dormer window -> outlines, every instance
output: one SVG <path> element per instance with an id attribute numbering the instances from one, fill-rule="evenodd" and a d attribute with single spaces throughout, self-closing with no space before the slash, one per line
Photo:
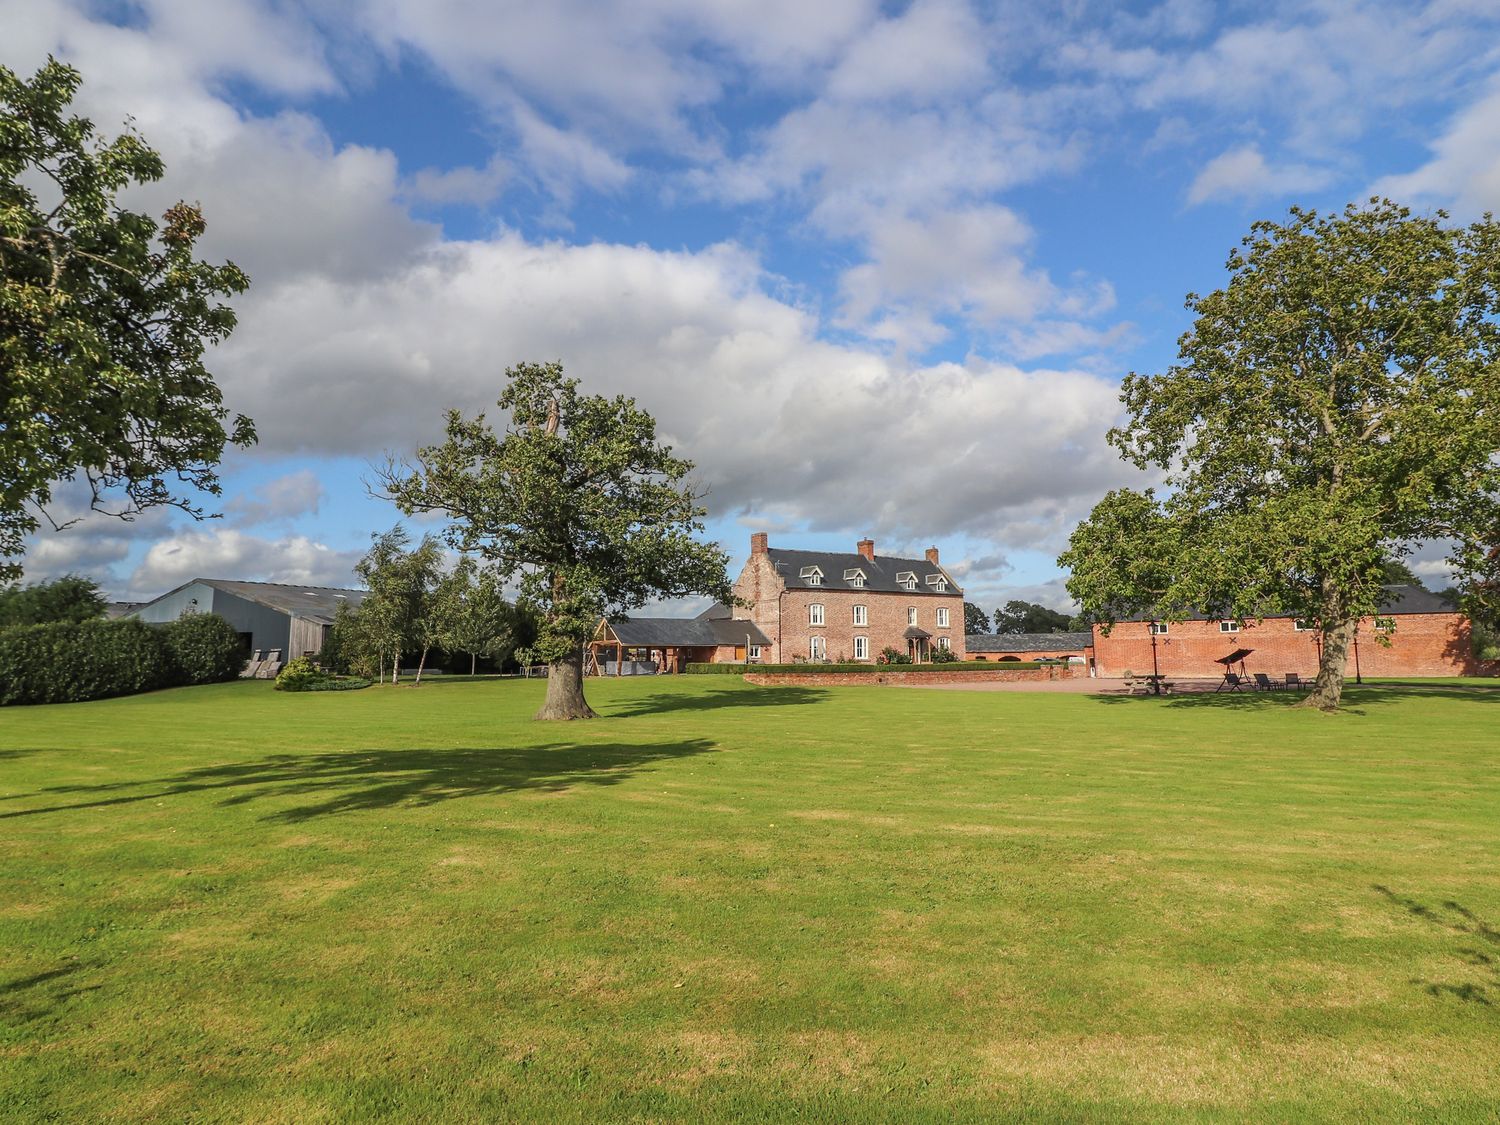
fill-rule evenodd
<path id="1" fill-rule="evenodd" d="M 907 571 L 897 574 L 896 579 L 897 583 L 903 587 L 906 591 L 913 591 L 917 589 L 918 585 L 917 577 L 914 572 Z"/>
<path id="2" fill-rule="evenodd" d="M 807 585 L 814 586 L 821 586 L 823 578 L 823 573 L 819 567 L 813 566 L 801 567 L 800 576 Z"/>
<path id="3" fill-rule="evenodd" d="M 858 568 L 854 569 L 845 570 L 843 576 L 845 581 L 855 588 L 863 588 L 866 584 L 866 577 L 864 571 Z"/>
<path id="4" fill-rule="evenodd" d="M 933 574 L 927 576 L 926 581 L 928 585 L 932 587 L 935 592 L 942 593 L 946 592 L 947 580 L 942 574 Z"/>

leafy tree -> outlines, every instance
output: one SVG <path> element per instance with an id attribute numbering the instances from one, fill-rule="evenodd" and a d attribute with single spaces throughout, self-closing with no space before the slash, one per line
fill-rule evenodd
<path id="1" fill-rule="evenodd" d="M 549 667 L 547 697 L 537 719 L 593 718 L 582 689 L 583 651 L 601 615 L 625 615 L 653 598 L 705 594 L 725 601 L 732 597 L 723 549 L 693 537 L 703 530 L 698 496 L 682 482 L 693 466 L 657 441 L 655 420 L 631 399 L 580 395 L 577 380 L 565 378 L 560 363 L 523 363 L 510 369 L 498 405 L 510 414 L 504 433 L 493 432 L 482 413 L 471 420 L 449 411 L 444 444 L 420 449 L 412 466 L 388 465 L 382 476 L 390 495 L 403 512 L 440 511 L 453 518 L 446 535 L 451 546 L 486 558 L 502 581 L 518 583 L 523 604 L 535 609 L 539 624 L 533 650 Z"/>
<path id="2" fill-rule="evenodd" d="M 1391 559 L 1384 563 L 1382 569 L 1382 578 L 1385 585 L 1410 585 L 1420 590 L 1428 589 L 1420 578 L 1405 561 L 1398 559 Z"/>
<path id="3" fill-rule="evenodd" d="M 990 623 L 988 614 L 980 607 L 973 603 L 965 601 L 964 606 L 965 632 L 970 635 L 987 634 L 990 630 Z"/>
<path id="4" fill-rule="evenodd" d="M 426 535 L 415 548 L 408 549 L 412 537 L 399 524 L 388 532 L 373 537 L 372 547 L 354 569 L 370 591 L 354 613 L 359 625 L 352 638 L 373 650 L 378 673 L 383 680 L 384 661 L 388 654 L 392 670 L 391 683 L 399 682 L 401 653 L 420 648 L 422 657 L 417 676 L 418 684 L 428 650 L 435 643 L 437 631 L 430 610 L 431 595 L 440 571 L 442 552 L 438 541 Z"/>
<path id="5" fill-rule="evenodd" d="M 228 426 L 219 388 L 203 364 L 205 347 L 226 338 L 236 324 L 233 312 L 216 298 L 245 291 L 249 281 L 234 264 L 216 266 L 194 259 L 194 245 L 206 227 L 198 206 L 179 202 L 167 210 L 160 224 L 148 215 L 123 209 L 114 200 L 120 190 L 162 178 L 162 159 L 131 132 L 107 142 L 96 137 L 91 122 L 66 113 L 81 80 L 76 71 L 51 59 L 29 82 L 0 66 L 0 579 L 19 576 L 25 536 L 38 528 L 58 481 L 86 481 L 94 508 L 128 519 L 148 507 L 174 506 L 200 519 L 205 513 L 190 497 L 196 492 L 220 493 L 216 467 L 226 443 L 247 447 L 256 439 L 251 422 L 238 414 Z"/>
<path id="6" fill-rule="evenodd" d="M 1387 200 L 1329 215 L 1294 208 L 1287 223 L 1259 222 L 1228 260 L 1229 283 L 1209 296 L 1188 295 L 1195 325 L 1180 340 L 1179 362 L 1158 375 L 1129 375 L 1121 396 L 1130 418 L 1109 436 L 1128 463 L 1165 472 L 1168 494 L 1111 492 L 1077 530 L 1059 563 L 1071 570 L 1070 592 L 1106 625 L 1133 611 L 1175 620 L 1195 610 L 1248 620 L 1274 614 L 1318 621 L 1322 634 L 1320 669 L 1309 704 L 1330 711 L 1339 706 L 1350 643 L 1359 620 L 1380 613 L 1388 562 L 1403 559 L 1418 540 L 1447 539 L 1457 543 L 1452 562 L 1461 574 L 1476 575 L 1484 566 L 1487 533 L 1494 533 L 1500 478 L 1500 225 L 1489 217 L 1461 229 L 1444 225 L 1444 212 L 1421 218 Z"/>
<path id="7" fill-rule="evenodd" d="M 58 622 L 81 622 L 103 616 L 107 603 L 96 581 L 79 576 L 68 575 L 45 583 L 32 584 L 24 587 L 16 585 L 0 591 L 0 628 L 23 625 L 44 624 Z"/>
<path id="8" fill-rule="evenodd" d="M 1068 615 L 1038 604 L 1019 600 L 1011 600 L 995 613 L 995 632 L 999 634 L 1021 634 L 1050 633 L 1068 631 L 1071 619 Z"/>
<path id="9" fill-rule="evenodd" d="M 471 658 L 470 675 L 475 674 L 479 655 L 503 660 L 514 644 L 514 617 L 511 606 L 504 598 L 502 584 L 491 571 L 480 569 L 471 558 L 463 558 L 437 585 L 433 597 L 438 643 L 449 652 L 467 652 Z"/>

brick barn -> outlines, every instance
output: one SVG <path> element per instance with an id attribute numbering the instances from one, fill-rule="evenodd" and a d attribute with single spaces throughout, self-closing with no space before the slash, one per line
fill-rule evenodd
<path id="1" fill-rule="evenodd" d="M 635 618 L 600 621 L 590 647 L 589 672 L 604 675 L 649 674 L 660 672 L 679 673 L 687 663 L 745 662 L 768 645 L 767 637 L 750 621 L 733 619 L 728 608 L 717 604 L 695 618 Z"/>
<path id="2" fill-rule="evenodd" d="M 1067 632 L 1047 634 L 969 634 L 965 640 L 966 660 L 984 662 L 1005 662 L 1051 660 L 1064 660 L 1070 663 L 1092 664 L 1094 654 L 1092 634 L 1087 632 Z"/>
<path id="3" fill-rule="evenodd" d="M 1116 624 L 1107 636 L 1099 626 L 1094 627 L 1093 642 L 1097 673 L 1103 677 L 1150 673 L 1155 666 L 1163 675 L 1187 678 L 1219 678 L 1226 669 L 1215 661 L 1242 647 L 1253 651 L 1243 660 L 1246 674 L 1264 673 L 1278 680 L 1291 671 L 1307 679 L 1317 674 L 1321 636 L 1315 624 L 1284 617 L 1270 617 L 1259 622 L 1224 620 L 1202 615 L 1180 622 L 1127 621 Z M 1348 674 L 1381 677 L 1429 677 L 1479 674 L 1480 666 L 1472 651 L 1469 620 L 1432 593 L 1410 585 L 1387 586 L 1386 607 L 1379 624 L 1369 617 L 1360 622 L 1347 667 Z"/>
<path id="4" fill-rule="evenodd" d="M 751 553 L 734 587 L 735 595 L 749 607 L 736 607 L 733 613 L 754 623 L 769 640 L 757 657 L 767 663 L 791 663 L 799 661 L 874 662 L 887 647 L 922 663 L 929 662 L 934 650 L 948 650 L 961 659 L 965 656 L 963 592 L 942 566 L 937 547 L 928 548 L 922 560 L 877 555 L 873 539 L 861 539 L 852 554 L 770 548 L 766 532 L 751 535 Z"/>

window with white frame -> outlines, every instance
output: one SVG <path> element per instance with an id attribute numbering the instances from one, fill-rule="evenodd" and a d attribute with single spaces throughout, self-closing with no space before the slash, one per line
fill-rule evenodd
<path id="1" fill-rule="evenodd" d="M 950 650 L 950 638 L 947 636 L 940 636 L 938 639 L 938 645 L 940 649 L 946 651 Z"/>
<path id="2" fill-rule="evenodd" d="M 820 568 L 816 566 L 801 567 L 800 576 L 808 586 L 820 586 L 823 578 L 823 574 Z"/>
<path id="3" fill-rule="evenodd" d="M 945 607 L 937 608 L 936 614 L 937 624 L 940 627 L 947 627 L 949 624 L 949 609 Z"/>
<path id="4" fill-rule="evenodd" d="M 868 607 L 865 605 L 858 604 L 853 606 L 853 624 L 856 626 L 864 626 L 868 625 Z"/>
<path id="5" fill-rule="evenodd" d="M 826 640 L 822 635 L 811 637 L 809 644 L 810 659 L 817 661 L 826 659 Z"/>
<path id="6" fill-rule="evenodd" d="M 845 570 L 844 575 L 845 581 L 855 588 L 863 588 L 866 583 L 866 577 L 864 571 L 856 568 Z"/>
<path id="7" fill-rule="evenodd" d="M 757 661 L 761 659 L 762 651 L 762 646 L 754 644 L 748 646 L 748 659 L 751 661 Z"/>
<path id="8" fill-rule="evenodd" d="M 1237 633 L 1240 629 L 1240 622 L 1233 620 L 1226 620 L 1219 623 L 1219 631 L 1222 633 Z"/>
<path id="9" fill-rule="evenodd" d="M 1318 631 L 1318 626 L 1316 622 L 1309 619 L 1298 619 L 1294 621 L 1294 630 L 1297 632 Z"/>
<path id="10" fill-rule="evenodd" d="M 854 659 L 859 660 L 867 660 L 869 657 L 869 639 L 865 636 L 855 636 L 853 640 L 853 645 Z"/>
<path id="11" fill-rule="evenodd" d="M 908 607 L 907 614 L 908 626 L 914 626 L 917 624 L 918 612 L 916 607 Z"/>
<path id="12" fill-rule="evenodd" d="M 814 603 L 809 606 L 809 617 L 810 625 L 816 626 L 820 626 L 824 625 L 825 621 L 824 605 L 820 603 Z"/>
<path id="13" fill-rule="evenodd" d="M 1149 633 L 1153 635 L 1168 635 L 1169 631 L 1169 624 L 1165 622 L 1151 622 L 1149 625 Z"/>

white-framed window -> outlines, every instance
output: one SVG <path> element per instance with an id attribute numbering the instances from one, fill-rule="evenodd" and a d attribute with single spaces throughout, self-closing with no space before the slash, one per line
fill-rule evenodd
<path id="1" fill-rule="evenodd" d="M 867 660 L 869 657 L 869 639 L 865 636 L 855 636 L 853 640 L 853 651 L 855 660 Z"/>
<path id="2" fill-rule="evenodd" d="M 936 612 L 937 625 L 940 627 L 947 627 L 949 624 L 949 609 L 945 607 L 939 607 Z"/>
<path id="3" fill-rule="evenodd" d="M 916 607 L 908 607 L 907 614 L 908 626 L 914 626 L 917 624 L 918 616 L 918 612 Z"/>
<path id="4" fill-rule="evenodd" d="M 905 590 L 912 591 L 917 589 L 918 582 L 916 573 L 908 571 L 897 574 L 896 580 Z"/>
<path id="5" fill-rule="evenodd" d="M 1308 619 L 1298 619 L 1294 621 L 1294 631 L 1299 632 L 1318 631 L 1318 626 L 1316 622 Z"/>
<path id="6" fill-rule="evenodd" d="M 857 588 L 863 588 L 865 584 L 865 577 L 862 572 L 857 574 L 851 581 L 852 585 Z"/>
<path id="7" fill-rule="evenodd" d="M 807 566 L 800 569 L 800 576 L 808 586 L 820 586 L 822 582 L 823 574 L 820 568 L 816 566 Z"/>
<path id="8" fill-rule="evenodd" d="M 825 608 L 823 604 L 819 603 L 814 603 L 809 606 L 809 619 L 810 625 L 817 626 L 825 625 Z"/>
<path id="9" fill-rule="evenodd" d="M 938 638 L 938 647 L 942 650 L 946 651 L 950 650 L 950 638 L 945 635 Z"/>
<path id="10" fill-rule="evenodd" d="M 1169 634 L 1169 623 L 1165 622 L 1151 622 L 1149 625 L 1149 633 L 1152 635 L 1164 636 Z"/>
<path id="11" fill-rule="evenodd" d="M 1235 620 L 1226 620 L 1219 623 L 1219 631 L 1222 633 L 1237 633 L 1240 629 L 1240 623 Z"/>
<path id="12" fill-rule="evenodd" d="M 856 626 L 864 626 L 868 625 L 868 609 L 867 605 L 857 604 L 852 608 L 853 618 L 853 624 Z"/>
<path id="13" fill-rule="evenodd" d="M 761 659 L 762 651 L 762 646 L 754 644 L 748 646 L 748 659 L 752 661 L 757 661 Z"/>
<path id="14" fill-rule="evenodd" d="M 844 579 L 852 586 L 856 588 L 863 588 L 866 583 L 866 577 L 864 571 L 859 569 L 855 568 L 844 571 Z"/>
<path id="15" fill-rule="evenodd" d="M 826 658 L 826 639 L 822 635 L 811 637 L 809 644 L 810 659 L 817 661 L 822 660 Z"/>

